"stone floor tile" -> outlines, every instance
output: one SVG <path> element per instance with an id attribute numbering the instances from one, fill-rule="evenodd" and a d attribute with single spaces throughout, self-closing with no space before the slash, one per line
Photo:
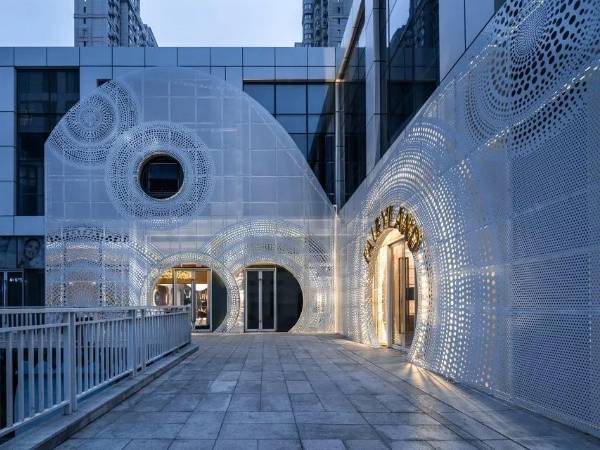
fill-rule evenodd
<path id="1" fill-rule="evenodd" d="M 425 441 L 395 441 L 390 444 L 392 450 L 431 450 L 434 448 Z"/>
<path id="2" fill-rule="evenodd" d="M 428 441 L 428 444 L 432 446 L 435 450 L 475 450 L 479 448 L 466 441 Z"/>
<path id="3" fill-rule="evenodd" d="M 180 429 L 176 439 L 194 439 L 198 440 L 215 439 L 218 437 L 221 426 L 221 422 L 208 422 L 202 423 L 192 422 L 188 422 Z"/>
<path id="4" fill-rule="evenodd" d="M 168 439 L 134 439 L 129 442 L 125 448 L 127 450 L 165 450 L 169 449 L 172 440 Z"/>
<path id="5" fill-rule="evenodd" d="M 195 411 L 226 411 L 229 405 L 232 395 L 230 394 L 207 394 L 201 397 Z"/>
<path id="6" fill-rule="evenodd" d="M 298 432 L 295 424 L 291 423 L 223 423 L 219 435 L 219 439 L 298 439 Z"/>
<path id="7" fill-rule="evenodd" d="M 320 411 L 306 412 L 293 412 L 297 423 L 310 423 L 333 424 L 345 424 L 349 425 L 356 424 L 358 425 L 366 423 L 365 419 L 357 412 L 324 412 Z"/>
<path id="8" fill-rule="evenodd" d="M 105 438 L 118 438 L 141 439 L 174 439 L 183 425 L 181 424 L 155 423 L 125 423 L 117 421 L 116 423 L 111 424 L 103 430 L 98 433 L 96 437 Z"/>
<path id="9" fill-rule="evenodd" d="M 291 411 L 292 409 L 290 399 L 288 393 L 284 394 L 261 394 L 261 411 Z"/>
<path id="10" fill-rule="evenodd" d="M 295 423 L 294 416 L 291 412 L 280 411 L 274 412 L 267 411 L 247 412 L 235 412 L 229 411 L 224 418 L 225 423 L 260 423 L 264 424 L 273 423 Z"/>
<path id="11" fill-rule="evenodd" d="M 237 382 L 240 376 L 241 372 L 241 370 L 223 370 L 217 377 L 214 381 L 235 381 Z"/>
<path id="12" fill-rule="evenodd" d="M 271 439 L 267 440 L 258 440 L 258 450 L 302 450 L 301 444 L 299 440 L 280 440 Z"/>
<path id="13" fill-rule="evenodd" d="M 228 411 L 260 411 L 260 394 L 240 394 L 234 393 L 229 404 Z"/>
<path id="14" fill-rule="evenodd" d="M 307 377 L 305 372 L 301 370 L 285 370 L 285 367 L 284 370 L 284 379 L 287 381 L 306 381 Z"/>
<path id="15" fill-rule="evenodd" d="M 186 412 L 193 411 L 197 406 L 204 394 L 184 394 L 173 397 L 171 401 L 165 405 L 161 411 L 170 412 Z"/>
<path id="16" fill-rule="evenodd" d="M 294 412 L 307 411 L 323 411 L 324 409 L 318 397 L 314 394 L 290 394 L 290 398 Z"/>
<path id="17" fill-rule="evenodd" d="M 299 394 L 314 393 L 311 384 L 307 381 L 286 381 L 287 389 L 290 394 Z"/>
<path id="18" fill-rule="evenodd" d="M 362 415 L 370 425 L 439 425 L 439 422 L 426 414 L 422 413 L 362 413 Z"/>
<path id="19" fill-rule="evenodd" d="M 420 412 L 419 408 L 402 396 L 397 394 L 380 394 L 375 396 L 376 399 L 387 407 L 388 410 L 392 412 Z"/>
<path id="20" fill-rule="evenodd" d="M 258 445 L 258 440 L 243 440 L 238 439 L 234 440 L 216 440 L 213 450 L 256 450 Z"/>
<path id="21" fill-rule="evenodd" d="M 385 443 L 380 440 L 346 440 L 345 443 L 347 450 L 388 450 L 389 448 Z"/>
<path id="22" fill-rule="evenodd" d="M 72 438 L 91 438 L 95 437 L 97 433 L 101 431 L 111 424 L 115 422 L 123 416 L 124 412 L 118 411 L 113 410 L 103 415 L 81 430 L 78 431 Z"/>
<path id="23" fill-rule="evenodd" d="M 257 394 L 261 392 L 261 380 L 244 380 L 240 379 L 237 384 L 235 388 L 235 393 L 242 393 L 246 394 L 255 393 Z"/>
<path id="24" fill-rule="evenodd" d="M 220 381 L 216 380 L 211 382 L 209 386 L 209 393 L 230 393 L 234 392 L 237 382 L 238 381 Z"/>
<path id="25" fill-rule="evenodd" d="M 265 394 L 274 393 L 278 393 L 280 394 L 288 392 L 287 387 L 285 381 L 281 380 L 263 380 L 261 386 L 261 393 Z"/>
<path id="26" fill-rule="evenodd" d="M 159 412 L 142 412 L 131 411 L 125 412 L 118 418 L 118 422 L 143 423 L 185 423 L 189 418 L 192 412 L 167 412 L 163 411 Z"/>
<path id="27" fill-rule="evenodd" d="M 389 412 L 389 409 L 373 395 L 356 394 L 348 395 L 348 398 L 359 412 Z"/>
<path id="28" fill-rule="evenodd" d="M 394 440 L 462 440 L 460 437 L 446 427 L 439 425 L 375 425 L 375 428 L 389 439 Z"/>
<path id="29" fill-rule="evenodd" d="M 369 440 L 374 439 L 379 439 L 379 437 L 373 428 L 368 425 L 348 425 L 326 424 L 297 423 L 297 425 L 300 436 L 304 442 L 305 439 L 333 439 L 352 440 L 365 439 Z"/>
<path id="30" fill-rule="evenodd" d="M 526 448 L 514 441 L 506 439 L 500 440 L 484 440 L 483 442 L 490 448 L 494 450 L 522 450 Z"/>
<path id="31" fill-rule="evenodd" d="M 444 412 L 439 414 L 441 416 L 452 424 L 463 430 L 475 438 L 483 440 L 484 439 L 505 439 L 506 437 L 491 429 L 485 425 L 460 412 Z"/>
<path id="32" fill-rule="evenodd" d="M 160 394 L 153 394 L 155 395 L 145 397 L 134 405 L 133 409 L 134 411 L 149 412 L 153 412 L 160 411 L 176 396 L 169 394 L 170 395 Z"/>
<path id="33" fill-rule="evenodd" d="M 303 448 L 306 450 L 345 450 L 346 448 L 342 441 L 339 439 L 303 439 L 302 442 Z"/>
<path id="34" fill-rule="evenodd" d="M 263 370 L 262 375 L 262 381 L 284 381 L 285 379 L 284 372 L 280 370 Z"/>
<path id="35" fill-rule="evenodd" d="M 338 394 L 318 393 L 317 395 L 323 407 L 326 411 L 356 411 L 355 406 L 349 401 L 347 397 L 342 394 Z"/>
<path id="36" fill-rule="evenodd" d="M 211 423 L 217 423 L 219 424 L 223 422 L 225 414 L 225 412 L 205 411 L 194 411 L 188 419 L 186 423 L 202 424 Z"/>
<path id="37" fill-rule="evenodd" d="M 261 381 L 262 379 L 262 370 L 249 370 L 243 369 L 240 374 L 239 381 Z"/>
<path id="38" fill-rule="evenodd" d="M 170 450 L 212 450 L 214 446 L 214 440 L 197 440 L 181 439 L 177 439 L 171 442 Z"/>
<path id="39" fill-rule="evenodd" d="M 73 450 L 77 449 L 86 450 L 107 450 L 105 449 L 118 450 L 123 449 L 130 441 L 130 439 L 121 439 L 99 438 L 84 439 L 72 438 L 55 448 L 58 450 Z"/>

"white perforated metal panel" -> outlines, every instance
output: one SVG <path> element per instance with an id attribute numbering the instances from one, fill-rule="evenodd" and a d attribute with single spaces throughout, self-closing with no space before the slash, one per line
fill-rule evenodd
<path id="1" fill-rule="evenodd" d="M 243 330 L 243 301 L 239 273 L 248 264 L 269 263 L 285 266 L 298 280 L 303 290 L 303 307 L 301 316 L 293 331 L 333 331 L 334 319 L 332 298 L 333 208 L 300 151 L 278 122 L 249 96 L 224 82 L 198 71 L 183 69 L 147 69 L 105 84 L 72 108 L 55 128 L 46 145 L 47 296 L 49 304 L 126 305 L 148 303 L 154 282 L 165 269 L 179 264 L 194 263 L 209 266 L 221 276 L 228 291 L 227 315 L 219 331 Z M 144 162 L 156 154 L 172 156 L 181 164 L 184 175 L 181 190 L 169 199 L 154 199 L 142 190 L 138 177 Z"/>
<path id="2" fill-rule="evenodd" d="M 408 207 L 423 229 L 424 243 L 416 258 L 420 288 L 417 331 L 410 355 L 413 361 L 439 373 L 526 406 L 590 432 L 600 434 L 600 408 L 600 328 L 600 83 L 598 71 L 600 51 L 600 2 L 596 0 L 507 0 L 472 46 L 342 210 L 337 241 L 339 318 L 341 330 L 352 338 L 376 345 L 371 293 L 372 274 L 361 254 L 375 217 L 388 205 Z"/>

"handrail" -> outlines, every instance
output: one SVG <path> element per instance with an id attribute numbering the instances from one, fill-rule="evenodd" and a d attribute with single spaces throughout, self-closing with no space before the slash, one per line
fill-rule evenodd
<path id="1" fill-rule="evenodd" d="M 0 308 L 0 395 L 0 437 L 15 430 L 62 407 L 67 415 L 77 410 L 78 400 L 126 376 L 134 377 L 149 364 L 189 343 L 191 339 L 191 310 L 189 306 L 78 308 Z"/>

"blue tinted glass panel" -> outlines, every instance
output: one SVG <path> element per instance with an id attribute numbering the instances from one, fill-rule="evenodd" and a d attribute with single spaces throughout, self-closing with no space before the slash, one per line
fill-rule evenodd
<path id="1" fill-rule="evenodd" d="M 306 133 L 306 115 L 278 115 L 277 118 L 278 120 L 284 127 L 289 133 Z"/>
<path id="2" fill-rule="evenodd" d="M 334 112 L 335 105 L 334 88 L 334 84 L 309 84 L 307 93 L 308 99 L 308 114 L 320 114 Z"/>
<path id="3" fill-rule="evenodd" d="M 276 114 L 306 114 L 307 109 L 306 100 L 306 84 L 278 84 L 276 87 Z"/>
<path id="4" fill-rule="evenodd" d="M 248 93 L 252 97 L 256 100 L 272 114 L 276 113 L 275 112 L 275 86 L 272 84 L 244 84 L 244 91 Z"/>

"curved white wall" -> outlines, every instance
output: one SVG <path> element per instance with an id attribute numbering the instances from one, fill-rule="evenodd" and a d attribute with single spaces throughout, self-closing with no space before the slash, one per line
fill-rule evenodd
<path id="1" fill-rule="evenodd" d="M 144 304 L 153 281 L 167 265 L 195 262 L 208 265 L 221 274 L 228 290 L 228 314 L 221 330 L 243 330 L 243 303 L 235 276 L 246 265 L 259 262 L 275 263 L 284 266 L 298 278 L 304 292 L 304 308 L 294 331 L 332 331 L 334 326 L 332 282 L 333 208 L 295 143 L 273 117 L 242 91 L 204 73 L 190 69 L 144 69 L 101 86 L 73 107 L 55 128 L 46 145 L 47 303 L 66 305 L 88 303 L 105 305 Z M 152 199 L 143 192 L 139 184 L 139 170 L 143 161 L 157 152 L 170 154 L 181 162 L 185 173 L 181 192 L 167 200 Z"/>
<path id="2" fill-rule="evenodd" d="M 369 269 L 361 254 L 376 216 L 388 205 L 408 207 L 424 231 L 424 244 L 417 256 L 420 288 L 419 322 L 410 358 L 429 369 L 529 407 L 593 433 L 600 434 L 600 156 L 600 0 L 508 0 L 465 55 L 341 211 L 337 246 L 339 319 L 341 332 L 364 343 L 376 344 L 372 313 Z"/>

